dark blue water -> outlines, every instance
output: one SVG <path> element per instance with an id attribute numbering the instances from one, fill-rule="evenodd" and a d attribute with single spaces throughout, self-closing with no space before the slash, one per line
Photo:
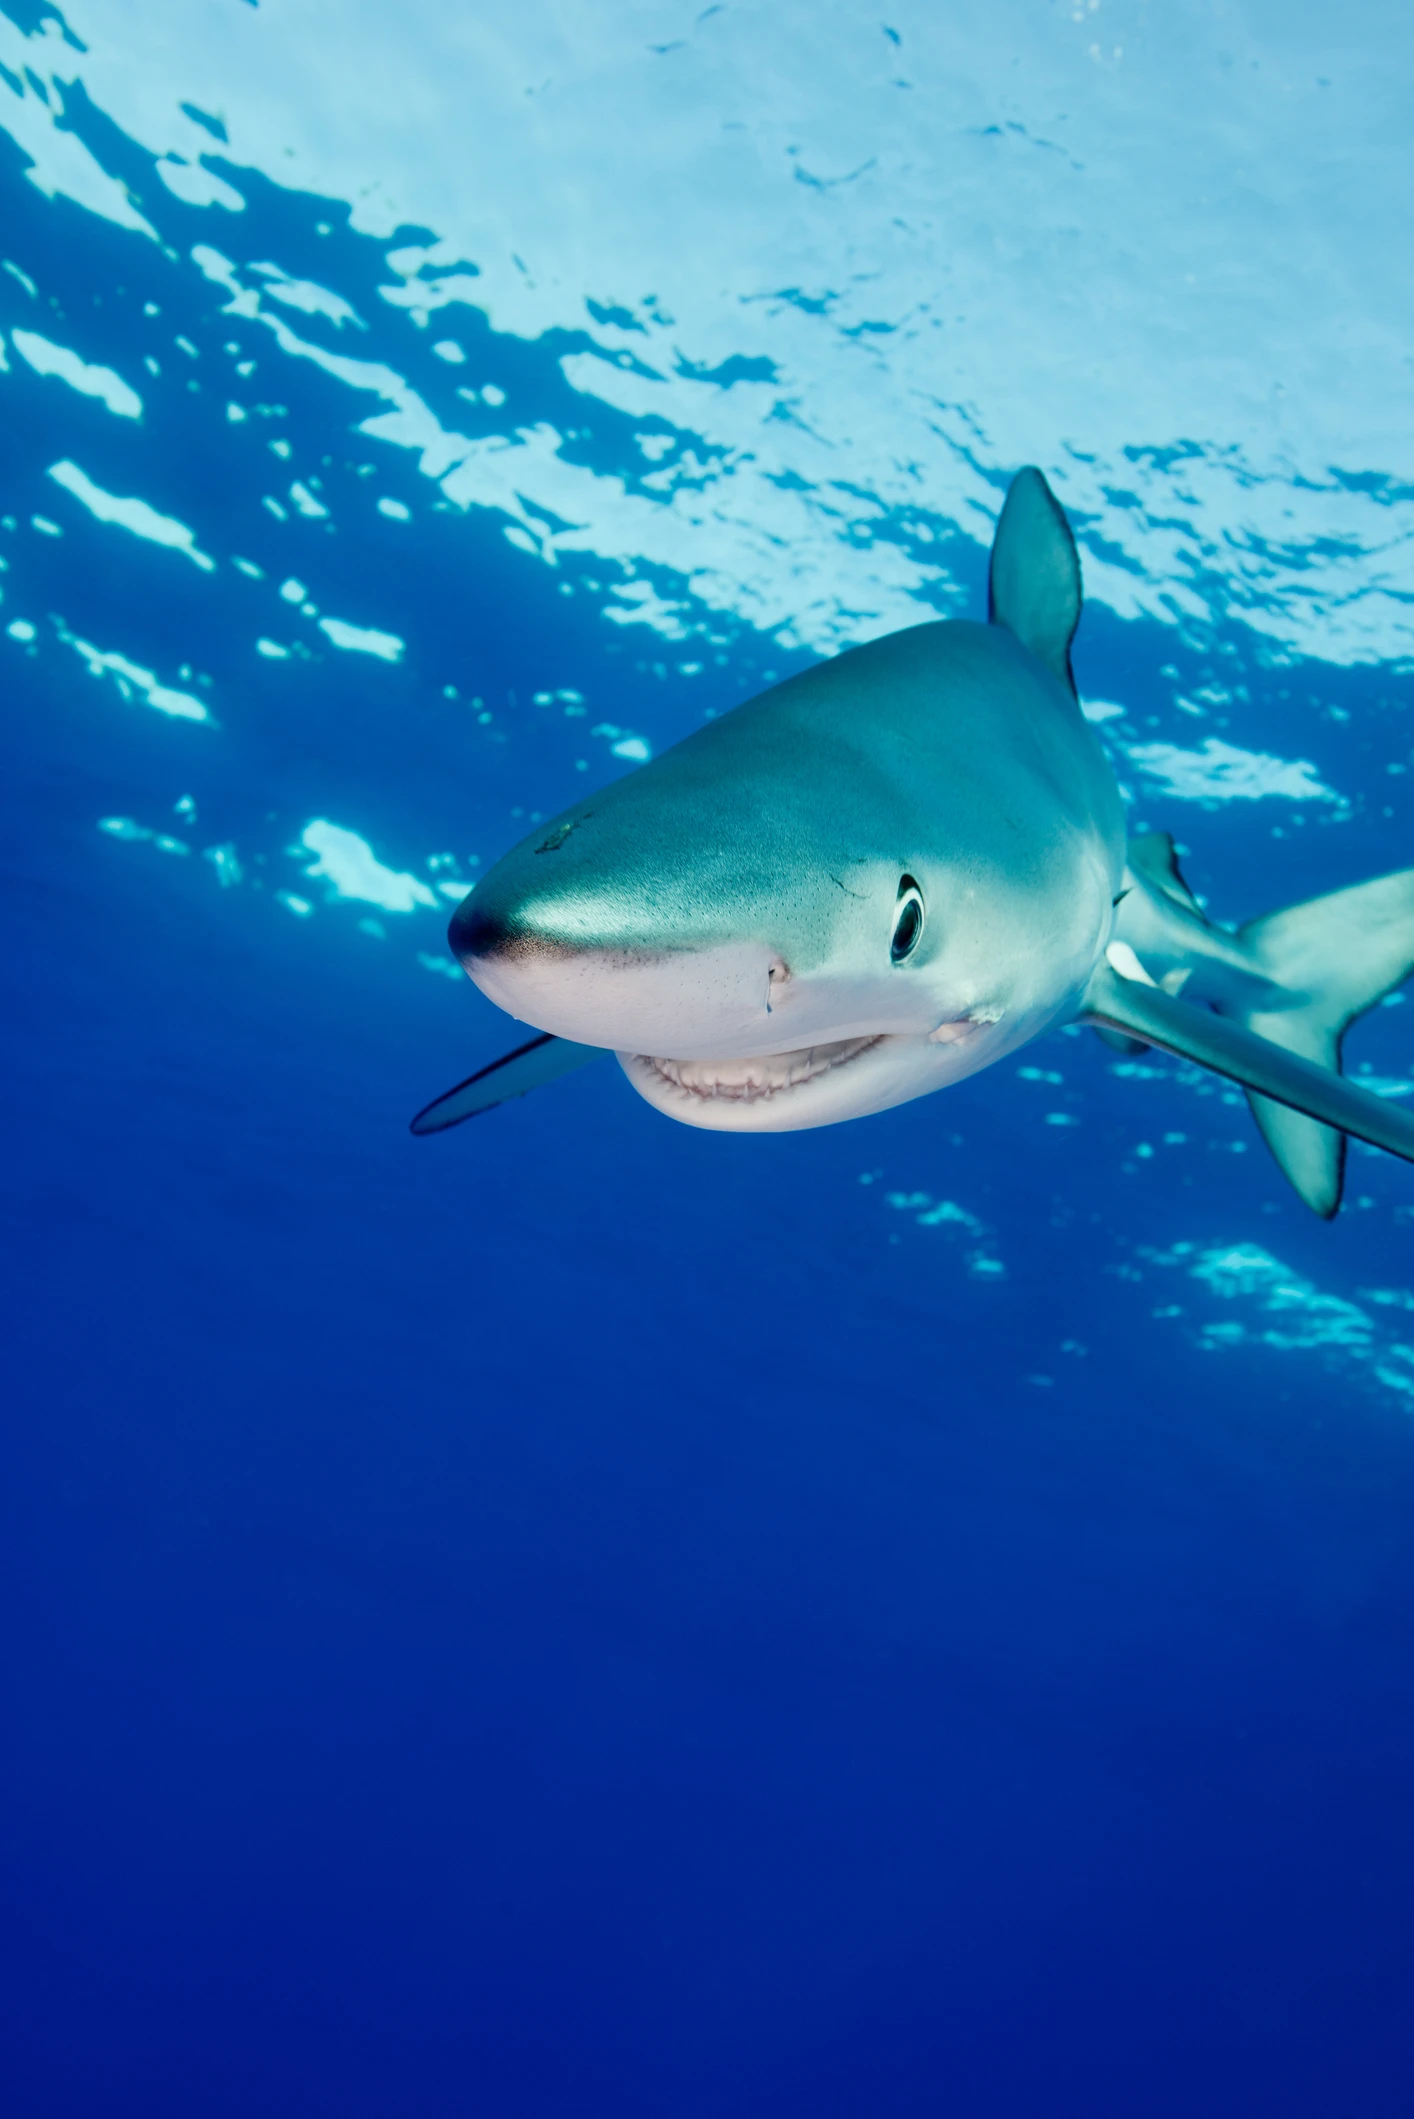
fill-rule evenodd
<path id="1" fill-rule="evenodd" d="M 160 244 L 34 184 L 20 143 L 0 133 L 0 247 L 28 279 L 0 274 L 0 556 L 6 967 L 1 2075 L 7 2111 L 29 2115 L 1047 2114 L 1376 2118 L 1413 2112 L 1414 1461 L 1410 1171 L 1357 1149 L 1347 1210 L 1330 1229 L 1307 1217 L 1223 1092 L 1165 1061 L 1136 1076 L 1088 1035 L 1060 1036 L 941 1097 L 821 1133 L 699 1134 L 653 1115 L 607 1063 L 430 1143 L 407 1136 L 409 1114 L 516 1035 L 480 995 L 436 970 L 450 895 L 403 913 L 309 873 L 311 819 L 359 834 L 391 875 L 462 879 L 644 747 L 655 751 L 814 655 L 691 591 L 649 551 L 635 573 L 688 612 L 678 637 L 604 615 L 619 562 L 567 547 L 553 568 L 506 539 L 495 507 L 449 507 L 405 444 L 353 429 L 377 404 L 276 343 L 189 255 L 195 243 L 336 287 L 370 325 L 356 345 L 319 315 L 282 312 L 308 343 L 389 367 L 474 440 L 462 373 L 505 393 L 484 430 L 570 429 L 587 476 L 631 484 L 635 419 L 569 390 L 570 331 L 517 337 L 462 301 L 455 367 L 378 297 L 388 248 L 332 203 L 221 157 L 240 217 L 166 196 L 144 148 L 75 88 L 64 122 L 137 199 Z M 1262 760 L 1302 758 L 1339 797 L 1165 800 L 1118 757 L 1141 821 L 1180 832 L 1193 885 L 1234 918 L 1408 862 L 1406 680 L 1383 659 L 1273 654 L 1261 627 L 1123 618 L 1097 601 L 1076 648 L 1082 692 L 1126 705 L 1135 740 L 1194 747 L 1177 695 L 1222 689 L 1208 732 Z M 48 474 L 58 462 L 190 529 L 211 567 L 97 516 Z M 938 497 L 939 609 L 981 608 L 986 533 Z M 142 393 L 139 420 L 35 367 L 15 332 L 71 349 Z M 1349 1057 L 1395 1090 L 1414 1061 L 1399 1008 L 1362 1026 Z M 276 589 L 290 578 L 324 611 L 404 643 L 399 659 L 339 648 Z M 55 43 L 18 3 L 3 26 Z"/>

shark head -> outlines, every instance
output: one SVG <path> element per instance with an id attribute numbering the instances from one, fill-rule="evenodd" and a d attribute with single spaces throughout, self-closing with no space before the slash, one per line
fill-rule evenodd
<path id="1" fill-rule="evenodd" d="M 970 1074 L 1032 1036 L 1070 1001 L 1103 943 L 1117 857 L 1096 851 L 1092 817 L 1056 824 L 1056 783 L 1069 775 L 1086 805 L 1066 744 L 1092 763 L 1089 735 L 1075 708 L 1010 635 L 994 627 L 935 623 L 850 652 L 715 720 L 647 766 L 569 809 L 505 855 L 455 914 L 451 947 L 480 990 L 514 1016 L 562 1039 L 614 1049 L 635 1088 L 658 1109 L 689 1124 L 725 1130 L 790 1131 L 885 1109 Z"/>

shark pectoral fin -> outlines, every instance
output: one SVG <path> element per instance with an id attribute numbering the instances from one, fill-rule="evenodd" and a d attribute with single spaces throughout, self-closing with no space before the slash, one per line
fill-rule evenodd
<path id="1" fill-rule="evenodd" d="M 605 1054 L 603 1049 L 542 1034 L 482 1068 L 419 1112 L 411 1121 L 409 1131 L 418 1136 L 434 1134 L 457 1125 L 471 1117 L 539 1087 Z"/>
<path id="2" fill-rule="evenodd" d="M 1095 1023 L 1096 1035 L 1111 1049 L 1127 1056 L 1132 1057 L 1148 1049 L 1144 1040 L 1135 1038 L 1110 1028 L 1102 1024 Z"/>
<path id="3" fill-rule="evenodd" d="M 995 534 L 989 571 L 989 620 L 1006 627 L 1075 695 L 1069 652 L 1081 611 L 1082 591 L 1079 559 L 1069 525 L 1044 476 L 1035 467 L 1025 467 L 1012 480 Z"/>
<path id="4" fill-rule="evenodd" d="M 1335 1072 L 1278 1045 L 1226 1017 L 1167 994 L 1159 988 L 1123 978 L 1105 964 L 1092 977 L 1079 1018 L 1092 1025 L 1120 1031 L 1211 1070 L 1276 1103 L 1414 1163 L 1414 1118 Z"/>

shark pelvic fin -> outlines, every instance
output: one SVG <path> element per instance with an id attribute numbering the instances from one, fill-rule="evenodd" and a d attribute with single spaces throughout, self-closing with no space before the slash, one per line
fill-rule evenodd
<path id="1" fill-rule="evenodd" d="M 424 1136 L 444 1131 L 478 1114 L 539 1087 L 603 1055 L 602 1048 L 575 1043 L 543 1033 L 487 1065 L 424 1108 L 411 1120 L 409 1130 L 415 1135 Z"/>
<path id="2" fill-rule="evenodd" d="M 1128 866 L 1165 896 L 1185 909 L 1201 915 L 1201 911 L 1181 872 L 1174 840 L 1168 832 L 1152 831 L 1129 840 L 1127 850 Z"/>
<path id="3" fill-rule="evenodd" d="M 1082 601 L 1081 571 L 1074 540 L 1065 516 L 1040 470 L 1029 466 L 1019 471 L 1011 483 L 994 538 L 989 572 L 989 620 L 1008 629 L 1075 695 L 1069 650 L 1079 619 Z"/>
<path id="4" fill-rule="evenodd" d="M 1091 980 L 1081 1012 L 1081 1020 L 1128 1034 L 1235 1081 L 1249 1091 L 1257 1110 L 1259 1100 L 1279 1108 L 1278 1117 L 1294 1114 L 1319 1122 L 1319 1133 L 1335 1128 L 1414 1163 L 1414 1117 L 1324 1066 L 1230 1018 L 1172 996 L 1158 987 L 1120 976 L 1108 965 L 1102 965 Z M 1278 1148 L 1278 1161 L 1314 1209 L 1329 1219 L 1339 1206 L 1339 1186 L 1308 1193 Z"/>
<path id="5" fill-rule="evenodd" d="M 1140 877 L 1163 897 L 1202 918 L 1201 910 L 1182 876 L 1173 837 L 1166 832 L 1155 831 L 1140 835 L 1128 842 L 1127 866 L 1131 873 Z M 1102 1041 L 1115 1050 L 1132 1055 L 1145 1049 L 1144 1042 L 1102 1025 L 1095 1025 L 1096 1033 Z"/>

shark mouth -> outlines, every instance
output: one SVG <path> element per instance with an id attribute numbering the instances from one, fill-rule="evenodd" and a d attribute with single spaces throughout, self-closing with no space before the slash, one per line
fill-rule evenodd
<path id="1" fill-rule="evenodd" d="M 681 1060 L 635 1055 L 637 1063 L 689 1098 L 709 1102 L 718 1100 L 748 1104 L 770 1099 L 846 1066 L 884 1041 L 880 1035 L 848 1039 L 768 1056 L 715 1060 Z"/>

